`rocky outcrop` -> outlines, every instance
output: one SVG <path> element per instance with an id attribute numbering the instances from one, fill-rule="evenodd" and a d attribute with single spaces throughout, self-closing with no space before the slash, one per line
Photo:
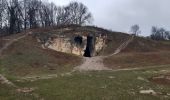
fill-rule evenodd
<path id="1" fill-rule="evenodd" d="M 78 55 L 83 55 L 83 50 L 85 47 L 86 46 L 82 47 L 78 46 L 80 45 L 76 45 L 76 43 L 73 43 L 71 38 L 60 36 L 58 36 L 54 39 L 53 39 L 51 43 L 48 47 L 48 48 L 61 52 L 70 53 Z"/>
<path id="2" fill-rule="evenodd" d="M 65 35 L 58 35 L 54 37 L 56 38 L 51 39 L 51 41 L 46 43 L 48 48 L 51 49 L 61 52 L 74 54 L 76 55 L 85 56 L 85 53 L 89 54 L 89 56 L 94 56 L 98 55 L 101 50 L 103 49 L 106 44 L 106 40 L 107 36 L 106 35 L 96 34 L 98 35 L 94 34 L 86 34 L 84 35 L 77 33 L 74 34 L 76 35 L 69 37 Z M 92 38 L 87 38 L 90 37 Z"/>

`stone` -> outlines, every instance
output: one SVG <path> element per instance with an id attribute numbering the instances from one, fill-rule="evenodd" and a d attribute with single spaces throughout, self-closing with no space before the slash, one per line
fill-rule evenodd
<path id="1" fill-rule="evenodd" d="M 148 89 L 150 90 L 141 90 L 140 93 L 143 94 L 149 94 L 156 95 L 157 94 L 154 90 Z"/>

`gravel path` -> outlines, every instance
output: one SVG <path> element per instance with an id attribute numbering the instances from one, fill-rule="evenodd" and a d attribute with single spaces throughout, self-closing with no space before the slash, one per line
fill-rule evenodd
<path id="1" fill-rule="evenodd" d="M 108 70 L 112 70 L 106 67 L 104 67 L 103 61 L 103 57 L 100 56 L 98 57 L 84 58 L 84 63 L 81 65 L 74 68 L 74 70 L 83 71 L 91 71 L 96 70 L 94 71 Z"/>

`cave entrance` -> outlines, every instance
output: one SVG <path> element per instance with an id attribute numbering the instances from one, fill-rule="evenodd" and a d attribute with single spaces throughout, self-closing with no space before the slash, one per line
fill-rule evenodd
<path id="1" fill-rule="evenodd" d="M 81 45 L 83 41 L 83 38 L 80 36 L 78 36 L 74 38 L 75 43 L 79 45 Z"/>
<path id="2" fill-rule="evenodd" d="M 84 55 L 82 56 L 87 57 L 92 57 L 93 50 L 94 48 L 93 41 L 93 37 L 91 36 L 87 36 L 87 42 L 85 52 L 84 50 Z"/>

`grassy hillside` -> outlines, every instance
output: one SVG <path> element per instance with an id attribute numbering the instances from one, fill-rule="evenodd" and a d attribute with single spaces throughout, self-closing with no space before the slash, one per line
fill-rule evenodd
<path id="1" fill-rule="evenodd" d="M 13 79 L 11 79 L 17 86 L 22 87 L 27 87 L 36 89 L 33 92 L 29 93 L 22 93 L 16 92 L 16 88 L 12 88 L 7 86 L 1 85 L 0 86 L 1 89 L 0 94 L 0 98 L 3 100 L 36 100 L 69 100 L 168 100 L 170 99 L 169 95 L 170 91 L 169 85 L 164 85 L 158 84 L 148 80 L 154 76 L 161 74 L 165 74 L 170 71 L 169 66 L 159 67 L 158 65 L 156 69 L 151 68 L 149 69 L 136 70 L 130 71 L 123 71 L 97 72 L 75 73 L 69 75 L 59 76 L 56 78 L 39 80 L 35 81 L 25 80 L 18 81 Z M 143 90 L 152 90 L 156 92 L 156 94 L 143 94 L 139 92 Z"/>
<path id="2" fill-rule="evenodd" d="M 114 52 L 119 46 L 130 38 L 130 35 L 124 33 L 118 32 L 112 32 L 108 33 L 108 38 L 106 43 L 107 45 L 106 46 L 102 51 L 100 55 L 108 55 L 114 53 Z"/>
<path id="3" fill-rule="evenodd" d="M 28 36 L 10 45 L 6 50 L 2 52 L 2 56 L 0 56 L 0 100 L 170 100 L 169 76 L 170 70 L 170 43 L 166 41 L 157 42 L 152 40 L 140 37 L 136 37 L 121 53 L 105 58 L 104 61 L 105 66 L 110 68 L 114 70 L 108 71 L 104 71 L 78 72 L 71 72 L 74 67 L 82 63 L 82 58 L 74 55 L 62 53 L 47 49 L 42 49 L 41 45 L 37 41 L 33 36 Z M 57 27 L 32 30 L 35 33 L 39 33 L 43 36 L 60 33 L 64 31 L 69 34 L 73 32 L 93 32 L 106 33 L 108 34 L 107 45 L 99 55 L 108 55 L 112 53 L 124 42 L 131 36 L 124 33 L 116 32 L 112 32 L 99 28 L 87 26 L 83 27 L 77 26 L 70 26 L 68 27 Z M 7 43 L 11 39 L 13 39 L 24 34 L 17 34 L 0 39 L 0 48 Z M 15 85 L 15 87 L 4 83 L 4 80 L 2 79 L 1 74 L 5 77 L 11 82 Z M 156 93 L 153 94 L 151 93 L 145 94 L 139 92 L 148 90 L 152 90 Z M 34 89 L 29 92 L 24 92 L 23 89 Z M 126 68 L 126 70 L 119 70 L 123 68 Z M 140 68 L 138 69 L 132 69 L 134 68 Z"/>
<path id="4" fill-rule="evenodd" d="M 104 59 L 104 62 L 105 66 L 106 66 L 113 69 L 126 68 L 131 68 L 135 67 L 133 68 L 140 67 L 148 67 L 162 65 L 170 65 L 170 52 L 166 51 L 167 52 L 164 51 L 160 52 L 155 52 L 143 53 L 139 52 L 133 53 L 121 53 L 117 55 L 112 56 Z"/>
<path id="5" fill-rule="evenodd" d="M 107 67 L 115 69 L 120 68 L 138 67 L 156 66 L 159 65 L 166 65 L 170 64 L 170 41 L 153 41 L 153 40 L 141 37 L 135 37 L 133 41 L 124 49 L 119 53 L 119 54 L 108 57 L 104 59 L 104 63 Z M 105 48 L 108 49 L 103 52 L 111 51 L 112 46 L 108 46 L 111 48 Z M 110 42 L 109 45 L 113 45 L 116 43 Z M 112 50 L 114 51 L 113 48 Z M 126 38 L 128 38 L 127 36 Z"/>
<path id="6" fill-rule="evenodd" d="M 147 66 L 158 65 L 169 64 L 169 57 L 170 43 L 169 41 L 165 41 L 157 42 L 159 41 L 154 41 L 150 39 L 142 37 L 135 37 L 133 41 L 123 50 L 122 50 L 120 54 L 116 55 L 110 57 L 105 59 L 104 62 L 106 66 L 112 68 L 116 68 L 121 67 L 119 68 L 142 66 Z M 12 59 L 13 61 L 13 57 L 17 57 L 22 56 L 23 58 L 21 59 L 33 60 L 31 59 L 35 60 L 34 63 L 29 64 L 29 66 L 49 66 L 47 68 L 52 70 L 54 66 L 65 66 L 63 63 L 67 62 L 66 66 L 69 66 L 69 64 L 74 66 L 80 63 L 81 62 L 80 57 L 78 57 L 68 54 L 61 53 L 50 50 L 42 50 L 39 44 L 33 38 L 29 37 L 17 42 L 11 46 L 10 47 L 6 52 L 9 56 L 2 58 L 5 59 Z M 52 36 L 56 34 L 65 34 L 69 36 L 70 36 L 75 32 L 86 33 L 107 34 L 107 46 L 98 54 L 101 55 L 107 55 L 111 54 L 123 43 L 129 39 L 132 36 L 127 34 L 119 32 L 114 32 L 110 31 L 100 28 L 92 26 L 83 26 L 83 27 L 76 25 L 70 25 L 66 26 L 62 26 L 39 29 L 31 30 L 34 33 L 38 33 L 43 36 Z M 2 59 L 1 63 L 4 64 L 10 63 Z M 22 63 L 31 63 L 26 61 Z M 53 62 L 56 60 L 57 64 Z M 54 54 L 58 56 L 54 57 Z M 75 60 L 71 59 L 75 57 Z M 52 61 L 51 61 L 51 59 L 56 59 Z M 20 60 L 18 57 L 18 61 Z M 48 59 L 50 60 L 49 62 L 47 59 Z M 50 58 L 47 57 L 49 57 L 50 54 Z M 28 57 L 30 56 L 31 58 Z"/>
<path id="7" fill-rule="evenodd" d="M 169 51 L 170 49 L 170 41 L 155 41 L 147 38 L 139 37 L 135 37 L 133 41 L 133 42 L 130 43 L 127 48 L 122 51 L 125 52 L 148 52 L 163 51 Z"/>
<path id="8" fill-rule="evenodd" d="M 155 41 L 148 38 L 140 37 L 135 37 L 131 43 L 129 44 L 128 45 L 126 48 L 121 51 L 121 53 L 138 53 L 153 52 L 166 51 L 170 51 L 170 41 Z M 102 55 L 108 55 L 113 53 L 120 45 L 128 40 L 128 39 L 132 36 L 124 33 L 115 32 L 111 32 L 113 33 L 109 33 L 108 36 L 107 45 L 105 49 L 103 50 Z"/>
<path id="9" fill-rule="evenodd" d="M 37 33 L 42 35 L 46 35 L 48 38 L 48 35 L 56 37 L 55 36 L 56 34 L 65 35 L 69 37 L 71 37 L 77 34 L 73 34 L 75 33 L 84 34 L 84 35 L 89 33 L 98 35 L 99 34 L 103 35 L 107 34 L 107 38 L 106 42 L 107 46 L 98 54 L 101 55 L 107 55 L 113 53 L 116 48 L 117 48 L 124 42 L 128 39 L 129 39 L 130 35 L 124 33 L 118 32 L 114 32 L 101 28 L 93 26 L 84 26 L 72 25 L 68 25 L 66 26 L 61 26 L 48 28 L 38 29 L 33 30 L 32 29 L 33 33 Z"/>
<path id="10" fill-rule="evenodd" d="M 82 63 L 81 57 L 76 56 L 74 55 L 62 53 L 47 49 L 42 49 L 41 45 L 33 38 L 30 36 L 25 37 L 25 38 L 18 41 L 14 43 L 10 46 L 4 51 L 0 61 L 0 73 L 6 74 L 9 75 L 16 75 L 21 76 L 39 74 L 58 73 L 58 72 L 60 73 L 68 71 L 71 71 L 73 68 L 81 63 Z"/>

